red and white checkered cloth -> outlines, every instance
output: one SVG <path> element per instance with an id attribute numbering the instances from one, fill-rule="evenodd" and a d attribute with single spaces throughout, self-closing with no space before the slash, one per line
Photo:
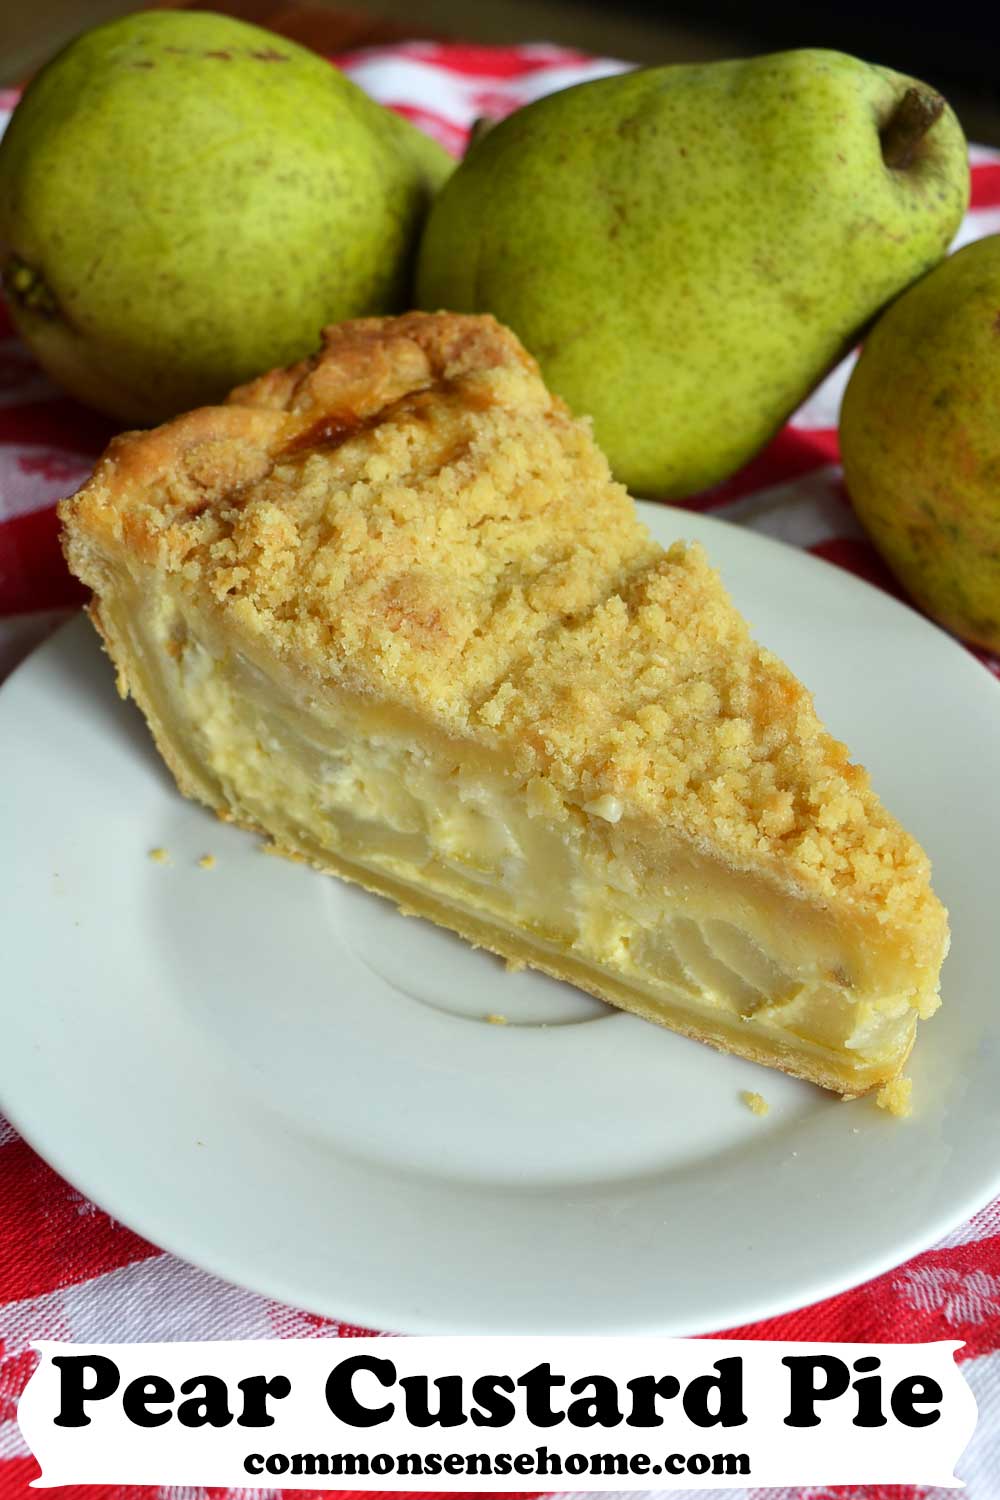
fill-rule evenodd
<path id="1" fill-rule="evenodd" d="M 87 1200 L 49 1169 L 0 1118 L 0 1500 L 23 1496 L 37 1471 L 15 1423 L 15 1403 L 33 1364 L 29 1341 L 42 1338 L 85 1341 L 301 1337 L 332 1338 L 362 1332 L 236 1289 L 157 1250 Z M 980 1403 L 980 1425 L 959 1469 L 971 1500 L 1000 1500 L 1000 1204 L 998 1199 L 939 1246 L 875 1281 L 816 1306 L 732 1333 L 759 1338 L 882 1341 L 964 1339 L 964 1371 Z M 53 503 L 81 482 L 112 431 L 110 424 L 60 395 L 40 373 L 5 321 L 0 321 L 0 678 L 81 601 L 58 553 Z M 830 376 L 762 455 L 740 474 L 690 504 L 807 549 L 889 590 L 896 590 L 853 516 L 838 466 L 836 420 L 849 361 Z M 366 89 L 458 152 L 476 115 L 505 113 L 552 90 L 624 69 L 624 64 L 545 45 L 500 48 L 414 43 L 353 54 L 337 61 Z M 1000 230 L 1000 152 L 975 149 L 971 210 L 961 230 L 960 243 Z M 951 1493 L 923 1488 L 866 1486 L 855 1490 L 796 1490 L 796 1500 L 926 1500 Z M 80 1487 L 80 1500 L 136 1494 L 132 1489 Z M 162 1500 L 198 1500 L 208 1492 L 162 1490 Z M 0 125 L 16 96 L 0 95 Z M 987 668 L 1000 677 L 1000 661 L 980 654 Z M 744 1500 L 756 1491 L 711 1492 Z M 982 692 L 998 691 L 984 671 Z M 758 1492 L 790 1500 L 793 1491 Z"/>

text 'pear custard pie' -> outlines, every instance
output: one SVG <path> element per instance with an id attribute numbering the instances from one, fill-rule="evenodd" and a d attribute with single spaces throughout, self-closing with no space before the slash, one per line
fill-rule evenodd
<path id="1" fill-rule="evenodd" d="M 67 559 L 93 593 L 91 615 L 183 792 L 322 869 L 354 881 L 511 960 L 522 961 L 648 1019 L 849 1096 L 895 1080 L 913 1042 L 917 1019 L 933 1013 L 948 930 L 923 851 L 880 804 L 861 769 L 819 723 L 809 694 L 780 661 L 755 643 L 698 546 L 654 544 L 583 423 L 573 420 L 512 334 L 489 318 L 415 314 L 329 328 L 321 354 L 234 391 L 228 402 L 113 441 L 85 488 L 61 505 Z"/>

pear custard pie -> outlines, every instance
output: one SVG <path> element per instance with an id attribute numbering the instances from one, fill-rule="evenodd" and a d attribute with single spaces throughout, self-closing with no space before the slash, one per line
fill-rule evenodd
<path id="1" fill-rule="evenodd" d="M 317 356 L 235 390 L 225 403 L 113 441 L 87 485 L 60 506 L 69 565 L 94 592 L 90 612 L 117 667 L 120 691 L 134 695 L 182 792 L 272 841 L 278 851 L 355 882 L 512 961 L 527 964 L 688 1036 L 852 1096 L 898 1078 L 919 1019 L 934 1012 L 948 929 L 922 849 L 882 807 L 862 770 L 819 723 L 809 694 L 781 662 L 756 644 L 698 545 L 653 543 L 583 422 L 573 420 L 514 336 L 488 317 L 412 314 L 333 326 Z"/>

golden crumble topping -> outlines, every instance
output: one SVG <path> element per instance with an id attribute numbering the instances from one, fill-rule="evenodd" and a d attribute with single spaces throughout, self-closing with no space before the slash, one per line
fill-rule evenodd
<path id="1" fill-rule="evenodd" d="M 412 314 L 397 319 L 363 320 L 328 329 L 317 357 L 235 391 L 225 406 L 196 411 L 150 433 L 126 435 L 113 442 L 87 487 L 61 507 L 72 568 L 100 593 L 103 551 L 125 553 L 174 575 L 178 584 L 314 676 L 416 708 L 447 733 L 512 746 L 532 793 L 559 807 L 563 794 L 612 823 L 632 812 L 659 817 L 737 863 L 761 860 L 818 895 L 845 894 L 889 921 L 911 922 L 937 908 L 922 850 L 880 806 L 863 771 L 821 727 L 808 693 L 774 656 L 756 645 L 698 546 L 654 544 L 583 424 L 546 390 L 535 366 L 513 336 L 489 318 Z"/>

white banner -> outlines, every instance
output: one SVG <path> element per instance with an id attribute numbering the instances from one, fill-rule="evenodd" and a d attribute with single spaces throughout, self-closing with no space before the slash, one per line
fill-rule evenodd
<path id="1" fill-rule="evenodd" d="M 38 1343 L 41 1359 L 22 1396 L 17 1420 L 42 1469 L 39 1487 L 89 1483 L 434 1491 L 682 1489 L 885 1483 L 958 1486 L 953 1469 L 976 1424 L 976 1402 L 953 1360 L 959 1342 L 878 1345 L 624 1338 L 417 1337 L 404 1339 L 86 1345 Z"/>

